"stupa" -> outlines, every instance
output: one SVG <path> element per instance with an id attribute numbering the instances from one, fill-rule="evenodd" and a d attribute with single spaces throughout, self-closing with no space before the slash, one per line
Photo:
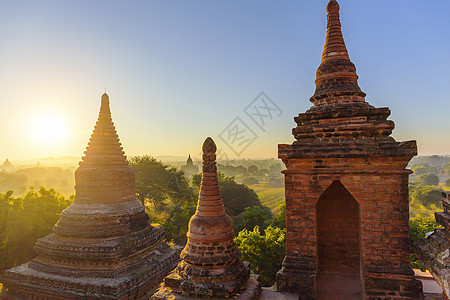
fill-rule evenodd
<path id="1" fill-rule="evenodd" d="M 416 245 L 416 251 L 420 258 L 420 261 L 433 276 L 442 288 L 444 292 L 444 299 L 449 299 L 450 295 L 450 192 L 442 192 L 442 202 L 444 211 L 435 213 L 436 222 L 444 228 L 435 229 L 432 234 L 425 239 L 419 240 Z"/>
<path id="2" fill-rule="evenodd" d="M 111 118 L 108 95 L 103 93 L 99 116 L 84 157 L 75 173 L 76 191 L 74 203 L 61 213 L 60 219 L 54 227 L 53 233 L 38 240 L 34 247 L 37 257 L 30 262 L 6 271 L 2 281 L 7 290 L 6 299 L 147 299 L 158 286 L 160 282 L 176 265 L 179 259 L 177 251 L 169 247 L 163 240 L 164 230 L 152 226 L 143 206 L 135 197 L 135 184 L 134 171 L 128 164 Z"/>
<path id="3" fill-rule="evenodd" d="M 187 244 L 181 254 L 181 260 L 175 270 L 166 277 L 160 289 L 151 299 L 155 300 L 172 299 L 194 299 L 199 297 L 218 298 L 256 299 L 260 292 L 260 287 L 255 275 L 250 275 L 249 268 L 240 260 L 240 252 L 233 240 L 234 235 L 231 218 L 226 214 L 218 185 L 216 159 L 216 146 L 213 140 L 208 136 L 203 145 L 203 172 L 199 198 L 196 212 L 189 222 L 188 239 Z"/>
<path id="4" fill-rule="evenodd" d="M 410 159 L 417 154 L 416 141 L 397 142 L 390 136 L 394 126 L 394 122 L 387 119 L 390 114 L 389 108 L 375 108 L 365 101 L 366 94 L 360 90 L 355 66 L 351 61 L 342 35 L 338 1 L 330 0 L 327 6 L 327 34 L 321 63 L 317 71 L 316 90 L 310 101 L 314 104 L 309 110 L 294 119 L 298 126 L 292 130 L 295 140 L 292 144 L 279 144 L 279 156 L 286 165 L 285 174 L 287 246 L 283 267 L 277 275 L 277 290 L 299 293 L 301 299 L 420 299 L 421 285 L 415 278 L 409 263 L 408 223 L 409 219 L 408 176 L 411 172 L 406 167 Z"/>

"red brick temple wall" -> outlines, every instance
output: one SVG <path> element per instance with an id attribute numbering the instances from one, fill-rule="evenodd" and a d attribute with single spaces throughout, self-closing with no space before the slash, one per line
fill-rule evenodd
<path id="1" fill-rule="evenodd" d="M 356 271 L 358 253 L 360 249 L 361 269 L 363 277 L 362 284 L 366 299 L 419 299 L 418 291 L 409 262 L 408 222 L 409 218 L 408 183 L 409 171 L 405 169 L 408 159 L 387 157 L 381 158 L 292 159 L 285 161 L 288 168 L 285 172 L 287 244 L 286 255 L 282 270 L 277 274 L 277 284 L 279 290 L 299 292 L 305 299 L 317 299 L 317 276 L 320 271 L 338 271 L 343 273 Z M 320 237 L 333 241 L 333 235 L 335 241 L 339 240 L 346 243 L 339 249 L 347 253 L 337 261 L 335 256 L 320 262 Z M 337 212 L 329 213 L 330 208 L 346 214 L 344 224 L 353 228 L 340 229 L 330 220 L 324 222 L 321 229 L 321 217 L 317 214 L 323 211 L 323 217 L 339 218 Z M 351 207 L 345 212 L 345 207 L 334 203 L 322 206 L 321 202 L 335 196 L 346 199 L 345 204 Z M 347 191 L 339 189 L 327 190 L 337 179 Z M 347 215 L 358 207 L 360 215 L 356 225 L 356 215 Z M 360 227 L 360 242 L 356 243 L 355 226 Z M 357 203 L 349 201 L 353 197 Z"/>

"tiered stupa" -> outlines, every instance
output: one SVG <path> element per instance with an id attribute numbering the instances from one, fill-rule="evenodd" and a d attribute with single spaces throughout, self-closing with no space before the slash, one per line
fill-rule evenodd
<path id="1" fill-rule="evenodd" d="M 285 171 L 287 246 L 283 268 L 277 275 L 277 290 L 296 292 L 304 299 L 420 299 L 421 288 L 409 264 L 408 223 L 409 218 L 408 181 L 409 170 L 405 169 L 409 161 L 417 152 L 415 141 L 397 142 L 390 136 L 395 124 L 387 119 L 390 114 L 389 108 L 376 108 L 365 102 L 365 94 L 358 85 L 355 65 L 351 62 L 343 38 L 337 1 L 331 0 L 327 7 L 328 20 L 326 40 L 321 63 L 317 71 L 316 90 L 310 100 L 315 105 L 294 119 L 298 126 L 292 130 L 296 141 L 292 145 L 279 144 L 279 156 L 287 166 Z"/>
<path id="2" fill-rule="evenodd" d="M 111 118 L 108 95 L 103 93 L 99 117 L 84 156 L 75 174 L 76 192 L 74 203 L 61 213 L 61 217 L 51 234 L 38 240 L 35 246 L 37 257 L 30 262 L 6 271 L 2 280 L 7 290 L 6 299 L 147 299 L 158 286 L 160 282 L 178 263 L 178 252 L 169 247 L 163 240 L 164 230 L 152 226 L 143 206 L 135 197 L 135 184 L 134 171 L 128 164 L 120 143 Z"/>
<path id="3" fill-rule="evenodd" d="M 216 146 L 213 140 L 208 136 L 203 145 L 203 172 L 199 198 L 196 212 L 189 222 L 188 242 L 181 254 L 181 260 L 175 270 L 164 279 L 164 283 L 159 290 L 151 299 L 155 300 L 172 299 L 188 299 L 200 297 L 221 298 L 255 299 L 259 295 L 260 287 L 254 274 L 250 276 L 249 268 L 240 260 L 240 252 L 233 241 L 234 235 L 231 218 L 226 214 L 218 185 L 216 159 Z"/>
<path id="4" fill-rule="evenodd" d="M 445 296 L 443 299 L 450 299 L 450 192 L 442 192 L 443 199 L 442 200 L 444 211 L 435 213 L 436 222 L 444 227 L 442 228 L 436 229 L 428 238 L 418 241 L 416 247 L 416 251 L 419 256 L 422 263 L 443 289 Z"/>

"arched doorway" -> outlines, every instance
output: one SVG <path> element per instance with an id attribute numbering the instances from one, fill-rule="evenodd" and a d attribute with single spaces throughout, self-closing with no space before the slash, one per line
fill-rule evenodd
<path id="1" fill-rule="evenodd" d="M 332 183 L 323 193 L 316 204 L 317 226 L 318 272 L 318 291 L 319 299 L 362 299 L 361 286 L 361 265 L 360 242 L 360 221 L 359 204 L 346 188 L 337 180 Z"/>

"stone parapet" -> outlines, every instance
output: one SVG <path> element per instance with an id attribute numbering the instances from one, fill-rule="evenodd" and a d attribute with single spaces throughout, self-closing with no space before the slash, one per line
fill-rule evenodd
<path id="1" fill-rule="evenodd" d="M 450 297 L 450 231 L 449 227 L 450 213 L 449 209 L 450 205 L 450 192 L 444 192 L 442 195 L 442 199 L 444 210 L 443 212 L 435 213 L 437 223 L 443 226 L 443 228 L 435 229 L 433 233 L 426 238 L 418 241 L 415 248 L 421 262 L 433 276 L 438 283 L 442 288 L 446 297 Z"/>

